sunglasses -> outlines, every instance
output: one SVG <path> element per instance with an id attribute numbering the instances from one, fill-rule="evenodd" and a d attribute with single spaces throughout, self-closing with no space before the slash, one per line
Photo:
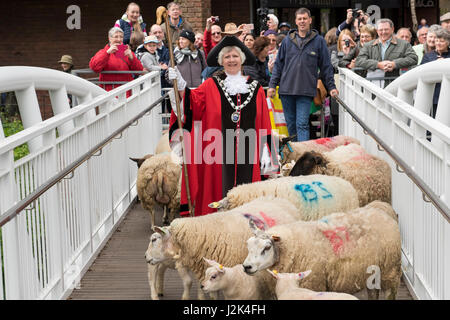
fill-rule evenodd
<path id="1" fill-rule="evenodd" d="M 222 33 L 220 32 L 215 32 L 211 33 L 213 35 L 217 35 Z"/>

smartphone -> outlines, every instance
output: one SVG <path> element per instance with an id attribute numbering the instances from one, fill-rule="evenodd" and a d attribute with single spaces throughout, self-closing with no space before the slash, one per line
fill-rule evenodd
<path id="1" fill-rule="evenodd" d="M 125 55 L 124 53 L 128 48 L 128 46 L 124 44 L 117 46 L 118 50 L 115 52 L 115 56 L 122 59 L 125 59 Z"/>

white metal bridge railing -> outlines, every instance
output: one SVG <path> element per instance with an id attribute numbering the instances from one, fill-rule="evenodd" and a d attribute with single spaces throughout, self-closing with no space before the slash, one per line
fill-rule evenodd
<path id="1" fill-rule="evenodd" d="M 158 72 L 152 72 L 107 93 L 103 91 L 94 98 L 90 92 L 86 97 L 93 84 L 74 76 L 48 69 L 23 67 L 0 67 L 0 89 L 15 92 L 17 96 L 24 92 L 29 102 L 34 100 L 34 89 L 49 90 L 51 96 L 55 91 L 59 99 L 52 100 L 53 109 L 63 103 L 65 111 L 45 121 L 37 123 L 6 139 L 0 125 L 0 299 L 62 299 L 66 298 L 99 251 L 128 209 L 136 195 L 135 185 L 137 170 L 136 165 L 129 160 L 128 156 L 140 156 L 153 152 L 161 132 L 160 104 L 147 113 L 151 104 L 161 98 L 160 77 Z M 64 171 L 71 174 L 50 188 L 26 208 L 15 210 L 25 198 L 40 190 L 48 181 Z M 98 146 L 125 124 L 142 114 L 146 115 L 110 142 L 97 149 L 101 152 L 89 156 L 77 166 L 72 167 L 81 157 Z M 13 149 L 25 143 L 31 145 L 37 140 L 36 146 L 30 149 L 30 154 L 17 161 L 13 161 Z M 83 103 L 69 110 L 67 103 L 67 92 L 82 98 Z M 12 69 L 28 76 L 8 84 L 6 74 L 11 73 Z M 38 108 L 37 104 L 30 103 L 22 108 Z M 33 72 L 36 76 L 30 82 L 27 71 Z M 127 90 L 132 90 L 132 95 L 126 99 Z"/>
<path id="2" fill-rule="evenodd" d="M 450 130 L 448 126 L 450 114 L 449 82 L 450 78 L 450 59 L 445 59 L 415 68 L 400 77 L 384 90 L 347 69 L 340 69 L 340 97 L 351 112 L 340 112 L 340 133 L 358 138 L 363 146 L 371 153 L 385 159 L 392 165 L 392 206 L 398 214 L 402 240 L 402 265 L 406 282 L 413 293 L 420 299 L 450 299 L 450 228 L 448 207 L 450 207 Z M 433 89 L 436 82 L 443 82 L 435 120 L 429 114 Z M 387 153 L 380 151 L 379 144 L 369 136 L 370 132 L 376 135 L 391 152 L 401 159 L 401 163 L 394 163 Z M 426 185 L 426 190 L 433 198 L 424 196 L 424 192 L 408 176 L 414 176 Z M 354 114 L 366 129 L 356 125 Z M 398 97 L 388 92 L 398 92 Z M 416 91 L 414 102 L 413 91 Z M 431 138 L 426 134 L 431 132 Z M 425 94 L 422 88 L 426 88 Z M 441 71 L 435 72 L 436 68 Z"/>

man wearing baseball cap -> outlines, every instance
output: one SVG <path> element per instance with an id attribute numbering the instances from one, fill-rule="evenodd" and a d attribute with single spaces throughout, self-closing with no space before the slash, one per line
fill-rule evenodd
<path id="1" fill-rule="evenodd" d="M 446 13 L 440 17 L 441 26 L 449 31 L 450 31 L 450 12 L 448 12 Z"/>

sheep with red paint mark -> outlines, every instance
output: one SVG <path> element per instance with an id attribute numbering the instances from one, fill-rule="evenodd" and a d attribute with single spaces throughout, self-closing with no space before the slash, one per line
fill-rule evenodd
<path id="1" fill-rule="evenodd" d="M 401 277 L 401 238 L 396 214 L 389 204 L 381 201 L 374 201 L 366 206 L 346 212 L 333 213 L 317 221 L 299 221 L 289 224 L 277 226 L 265 231 L 258 229 L 254 224 L 249 223 L 255 235 L 247 240 L 248 254 L 243 264 L 245 271 L 251 275 L 268 268 L 287 273 L 296 273 L 306 270 L 312 270 L 312 274 L 302 282 L 302 287 L 316 291 L 333 291 L 354 294 L 366 288 L 369 298 L 379 298 L 380 289 L 385 291 L 388 299 L 395 299 Z M 380 269 L 380 278 L 379 289 L 375 286 L 366 286 L 372 275 L 369 271 L 374 265 Z"/>
<path id="2" fill-rule="evenodd" d="M 350 144 L 345 146 L 341 146 L 329 152 L 306 152 L 297 162 L 290 172 L 290 176 L 302 176 L 319 174 L 340 177 L 350 182 L 358 193 L 359 205 L 363 206 L 373 201 L 378 200 L 391 203 L 391 169 L 388 163 L 384 160 L 370 154 L 366 152 L 364 148 L 357 144 Z"/>
<path id="3" fill-rule="evenodd" d="M 252 221 L 261 228 L 268 229 L 277 225 L 290 223 L 300 219 L 301 215 L 296 207 L 283 199 L 277 199 L 269 197 L 257 199 L 235 209 L 201 216 L 174 219 L 170 226 L 165 229 L 160 251 L 148 252 L 147 260 L 155 258 L 159 264 L 167 260 L 176 261 L 176 269 L 182 268 L 192 271 L 198 280 L 203 280 L 206 268 L 203 258 L 221 261 L 224 266 L 231 267 L 242 262 L 247 254 L 247 250 L 243 244 L 252 234 L 248 226 L 248 220 Z"/>
<path id="4" fill-rule="evenodd" d="M 352 137 L 342 135 L 326 138 L 314 139 L 306 141 L 298 142 L 291 142 L 292 137 L 279 136 L 280 142 L 281 157 L 280 162 L 282 166 L 291 163 L 291 160 L 295 162 L 306 152 L 314 151 L 319 152 L 328 152 L 338 147 L 338 146 L 347 145 L 351 143 L 360 144 L 359 140 Z"/>

